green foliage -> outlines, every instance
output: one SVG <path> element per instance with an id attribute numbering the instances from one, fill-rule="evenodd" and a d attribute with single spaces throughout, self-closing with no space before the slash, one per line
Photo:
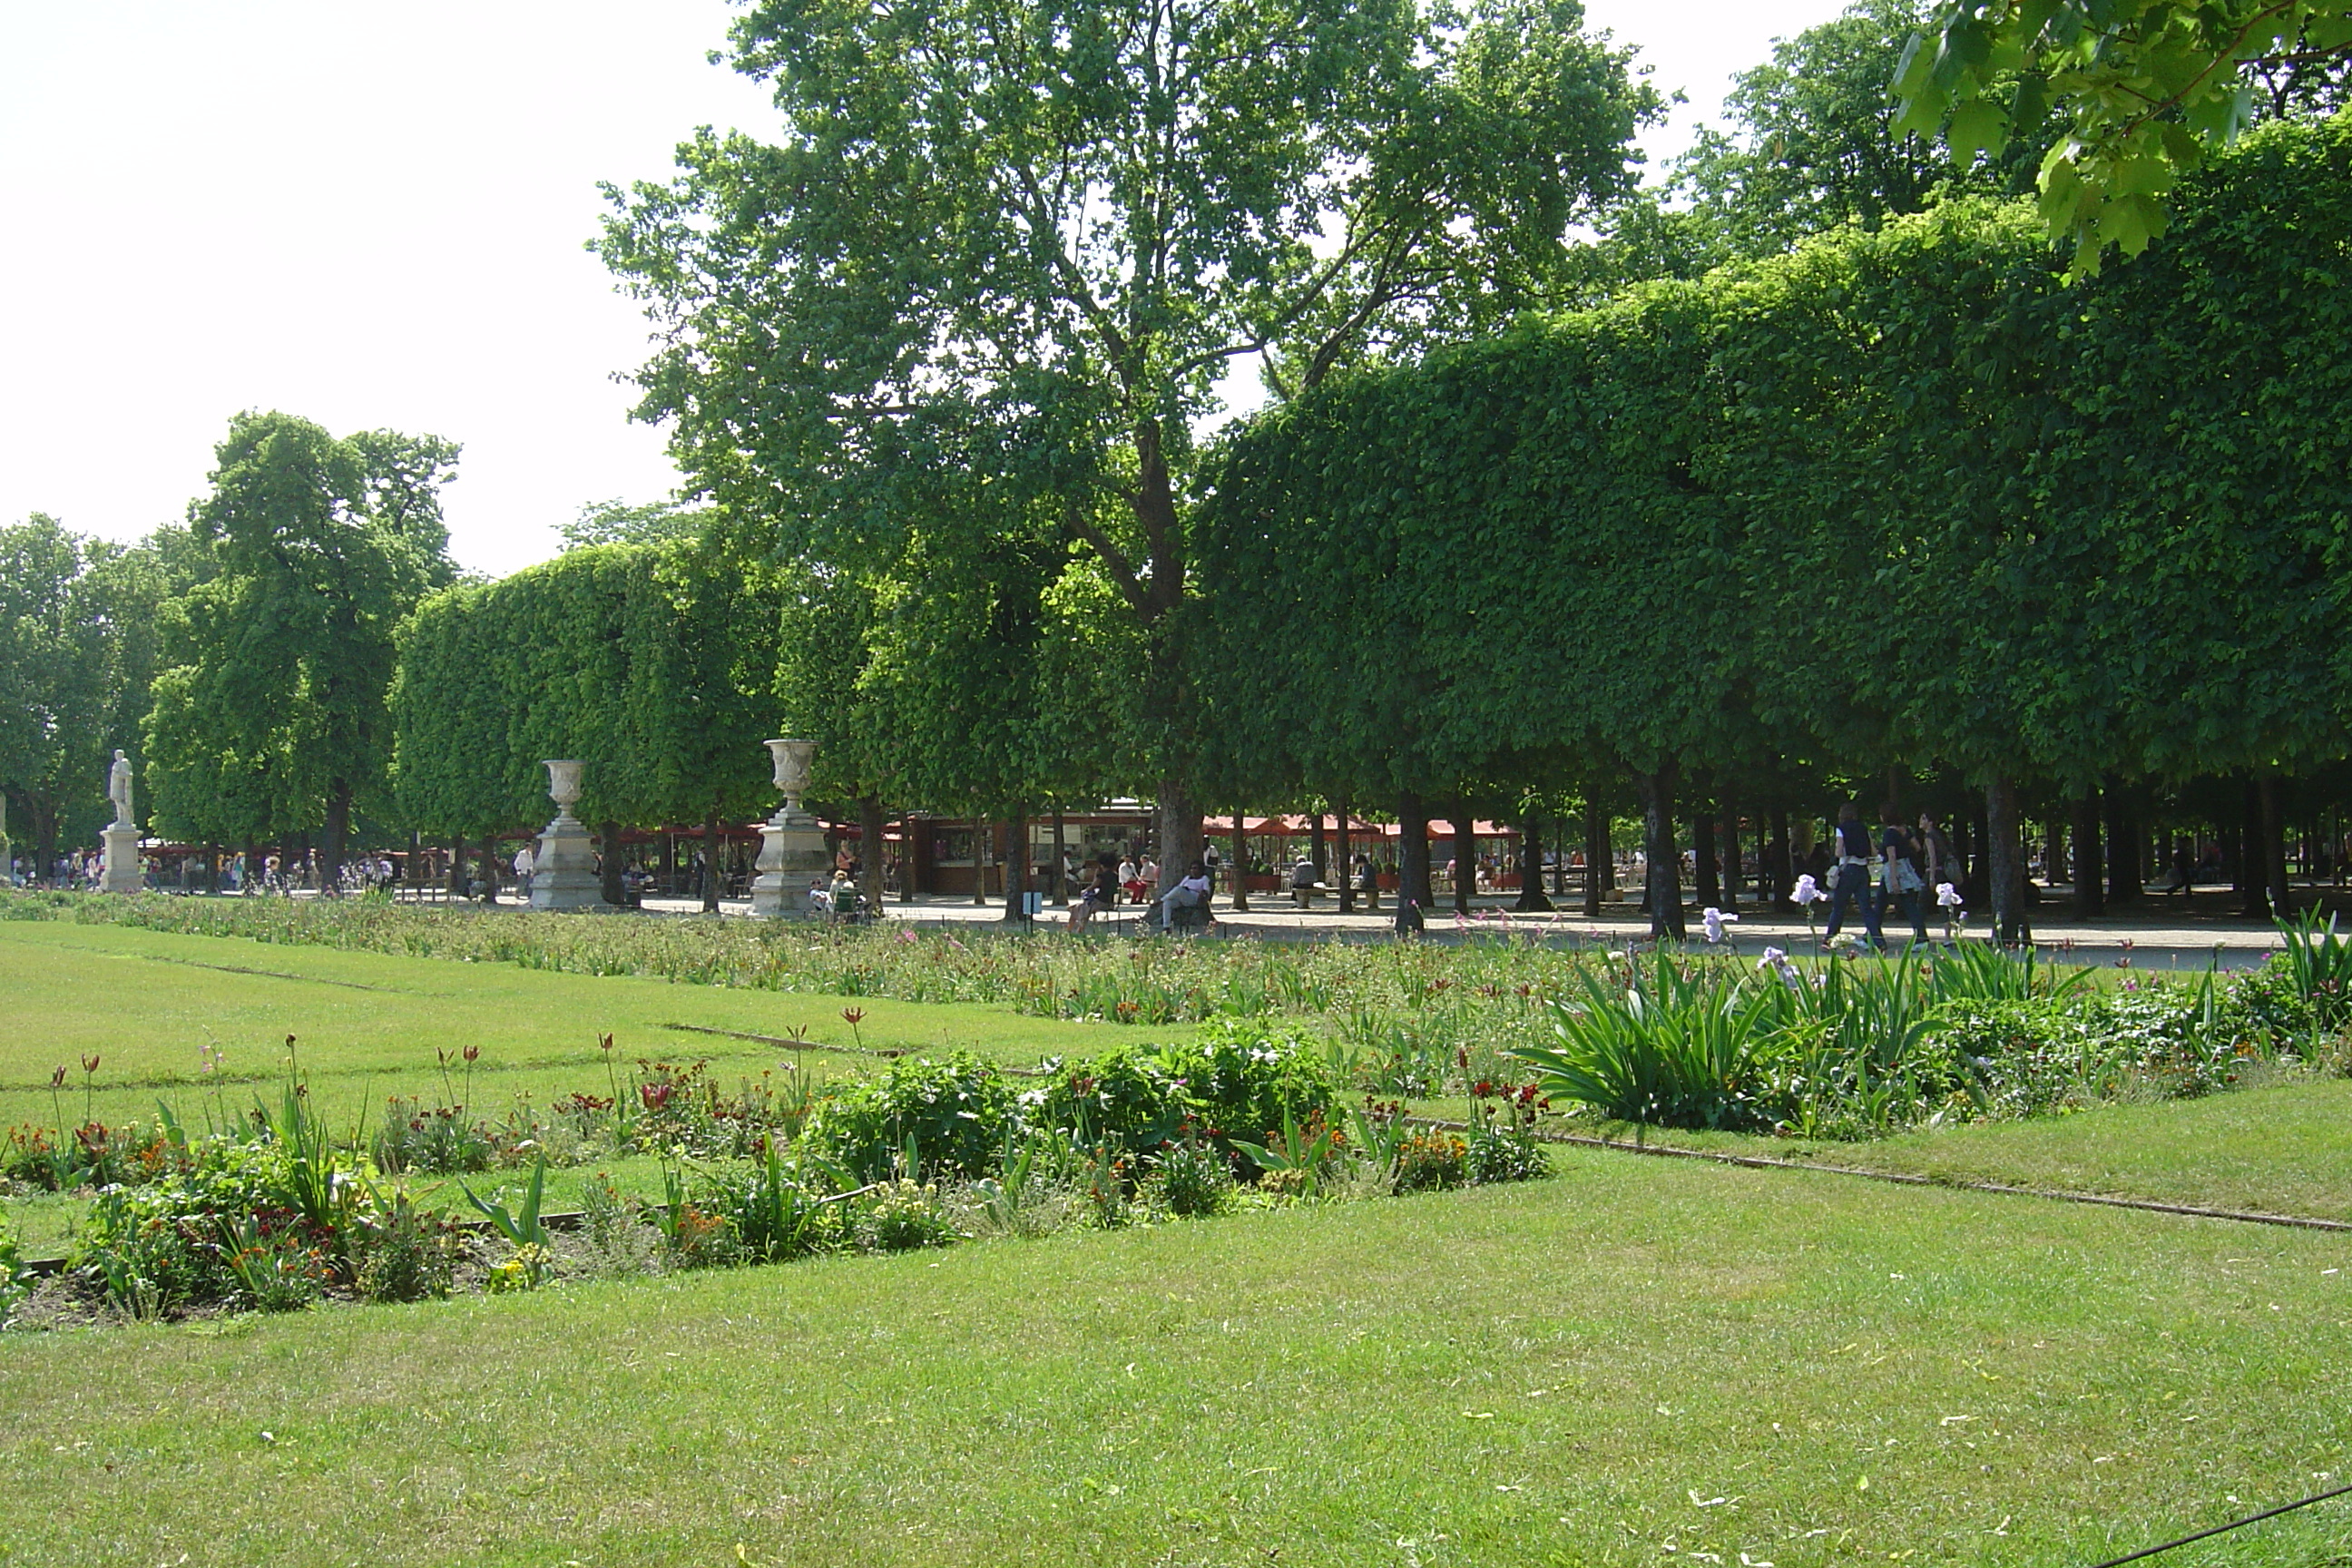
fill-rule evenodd
<path id="1" fill-rule="evenodd" d="M 310 1284 L 333 1257 L 333 1233 L 310 1225 L 302 1210 L 316 1186 L 297 1171 L 294 1151 L 285 1142 L 211 1138 L 193 1143 L 188 1166 L 146 1185 L 108 1187 L 98 1194 L 76 1237 L 70 1265 L 120 1309 L 143 1318 L 190 1307 L 247 1299 L 295 1304 L 316 1297 Z"/>
<path id="2" fill-rule="evenodd" d="M 1158 1148 L 1150 1158 L 1149 1185 L 1159 1205 L 1177 1218 L 1212 1217 L 1231 1207 L 1235 1187 L 1231 1157 L 1213 1142 L 1188 1135 Z"/>
<path id="3" fill-rule="evenodd" d="M 340 441 L 311 422 L 279 413 L 238 415 L 218 448 L 210 493 L 191 507 L 193 542 L 208 573 L 174 602 L 164 622 L 166 664 L 145 729 L 155 816 L 166 831 L 191 839 L 239 843 L 325 825 L 330 857 L 339 857 L 353 809 L 383 805 L 394 741 L 384 701 L 393 677 L 394 627 L 419 599 L 452 576 L 436 492 L 453 477 L 457 447 L 434 437 L 371 431 Z"/>
<path id="4" fill-rule="evenodd" d="M 1773 44 L 1772 59 L 1738 74 L 1724 105 L 1733 133 L 1702 130 L 1692 151 L 1676 163 L 1673 184 L 1693 199 L 1693 216 L 1714 231 L 1727 255 L 1761 256 L 1787 249 L 1803 237 L 1852 222 L 1868 230 L 1957 194 L 2017 195 L 2031 188 L 2035 164 L 2056 131 L 2049 121 L 2023 127 L 1995 157 L 1947 162 L 1927 138 L 1895 128 L 1899 108 L 1888 100 L 1887 85 L 1910 38 L 1928 19 L 1928 0 L 1856 0 L 1839 17 Z"/>
<path id="5" fill-rule="evenodd" d="M 806 1142 L 861 1183 L 899 1174 L 910 1181 L 928 1173 L 971 1177 L 989 1170 L 1003 1141 L 1015 1108 L 1014 1090 L 996 1068 L 967 1054 L 955 1052 L 941 1058 L 907 1058 L 892 1063 L 882 1077 L 822 1101 L 807 1126 Z"/>
<path id="6" fill-rule="evenodd" d="M 773 795 L 762 741 L 773 732 L 774 597 L 757 573 L 748 577 L 699 536 L 676 542 L 587 546 L 491 584 L 460 584 L 424 603 L 401 630 L 398 673 L 389 702 L 396 736 L 398 800 L 407 820 L 436 833 L 466 833 L 536 825 L 547 816 L 545 759 L 572 757 L 589 761 L 579 813 L 589 822 L 698 822 L 709 812 L 746 816 Z"/>
<path id="7" fill-rule="evenodd" d="M 1194 11 L 1147 4 L 1000 8 L 957 0 L 892 8 L 775 2 L 753 6 L 734 26 L 732 64 L 772 87 L 784 124 L 775 144 L 708 132 L 679 150 L 677 181 L 618 192 L 599 250 L 660 324 L 667 347 L 641 374 L 643 416 L 670 421 L 679 463 L 734 516 L 773 521 L 761 553 L 935 591 L 921 603 L 954 622 L 943 668 L 1018 658 L 1025 617 L 1085 602 L 1139 671 L 1094 726 L 1129 776 L 1152 776 L 1180 837 L 1199 735 L 1183 660 L 1192 428 L 1229 363 L 1261 354 L 1282 389 L 1310 386 L 1343 364 L 1485 327 L 1551 294 L 1570 226 L 1633 184 L 1627 143 L 1658 101 L 1568 3 L 1488 0 L 1463 8 L 1326 0 L 1245 0 Z M 866 732 L 953 769 L 966 758 L 982 800 L 1058 781 L 1019 767 L 1026 679 L 1001 712 L 966 700 L 921 706 L 923 719 L 995 730 L 978 748 L 923 747 L 908 725 Z M 935 551 L 979 580 L 918 573 L 907 563 Z M 860 684 L 919 704 L 884 666 Z M 934 622 L 899 628 L 920 648 L 948 632 Z"/>
<path id="8" fill-rule="evenodd" d="M 446 1297 L 450 1291 L 458 1248 L 458 1233 L 445 1216 L 420 1207 L 406 1191 L 395 1188 L 376 1190 L 354 1215 L 347 1238 L 355 1290 L 362 1300 L 373 1302 L 403 1302 Z"/>
<path id="9" fill-rule="evenodd" d="M 18 848 L 43 866 L 55 855 L 61 836 L 85 842 L 110 818 L 104 793 L 111 749 L 124 748 L 137 765 L 143 761 L 138 730 L 157 662 L 157 608 L 176 582 L 156 543 L 127 548 L 77 535 L 37 512 L 19 524 L 0 528 L 0 788 L 25 803 L 32 820 L 13 825 Z"/>
<path id="10" fill-rule="evenodd" d="M 2094 275 L 2109 243 L 2134 257 L 2168 230 L 2175 182 L 2237 138 L 2256 111 L 2251 68 L 2294 60 L 2339 61 L 2352 50 L 2352 5 L 2344 0 L 2153 0 L 2121 7 L 2095 0 L 1940 0 L 1899 63 L 1893 87 L 1904 108 L 1900 128 L 1942 137 L 1956 157 L 1966 162 L 1981 148 L 1998 154 L 2020 128 L 2034 125 L 2053 102 L 2064 113 L 2067 133 L 2042 157 L 2039 177 L 2041 214 L 2053 237 L 2073 246 L 2074 271 Z"/>
<path id="11" fill-rule="evenodd" d="M 894 1252 L 951 1245 L 960 1237 L 934 1187 L 908 1179 L 886 1182 L 869 1198 L 857 1217 L 856 1234 L 858 1244 L 867 1251 Z"/>
<path id="12" fill-rule="evenodd" d="M 1523 1047 L 1512 1055 L 1537 1070 L 1548 1093 L 1583 1103 L 1613 1119 L 1670 1126 L 1742 1130 L 1771 1127 L 1775 1110 L 1765 1103 L 1766 1053 L 1776 1041 L 1767 1023 L 1775 998 L 1769 987 L 1742 982 L 1721 984 L 1717 974 L 1686 968 L 1662 949 L 1646 974 L 1633 965 L 1623 977 L 1609 972 L 1586 972 L 1580 994 L 1552 1004 L 1557 1047 Z"/>
<path id="13" fill-rule="evenodd" d="M 12 1311 L 29 1291 L 31 1277 L 26 1268 L 19 1236 L 4 1205 L 0 1204 L 0 1328 L 5 1328 Z"/>
<path id="14" fill-rule="evenodd" d="M 541 1216 L 547 1164 L 543 1153 L 533 1164 L 530 1179 L 518 1205 L 509 1206 L 503 1191 L 486 1200 L 461 1183 L 460 1187 L 468 1203 L 519 1248 L 547 1246 L 548 1237 Z"/>
<path id="15" fill-rule="evenodd" d="M 1811 240 L 1790 255 L 1632 293 L 1388 374 L 1352 378 L 1254 419 L 1223 445 L 1194 531 L 1203 611 L 1193 640 L 1226 793 L 1265 799 L 1316 785 L 1370 796 L 1465 779 L 1539 776 L 1565 756 L 1601 757 L 1630 773 L 1738 773 L 1768 752 L 1952 771 L 1970 781 L 2179 777 L 2235 768 L 2309 772 L 2346 754 L 2352 668 L 2331 628 L 2352 617 L 2352 437 L 2335 417 L 2352 306 L 2305 280 L 2333 275 L 2352 236 L 2338 194 L 2352 174 L 2352 121 L 2270 127 L 2182 187 L 2176 235 L 2139 264 L 2083 290 L 2065 286 L 2031 211 L 1969 201 Z"/>

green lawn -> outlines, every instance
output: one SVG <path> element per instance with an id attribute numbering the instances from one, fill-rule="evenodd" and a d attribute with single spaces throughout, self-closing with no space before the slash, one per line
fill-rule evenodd
<path id="1" fill-rule="evenodd" d="M 613 1033 L 620 1058 L 708 1059 L 722 1079 L 774 1068 L 784 1053 L 769 1046 L 667 1030 L 662 1024 L 683 1023 L 777 1037 L 803 1026 L 814 1043 L 882 1048 L 961 1049 L 1010 1063 L 1099 1050 L 1120 1039 L 1190 1037 L 1192 1025 L 1140 1029 L 1024 1016 L 1001 1006 L 902 1002 L 738 989 L 156 932 L 133 928 L 0 921 L 0 992 L 15 1004 L 0 1011 L 0 1125 L 54 1121 L 48 1080 L 56 1066 L 68 1067 L 68 1120 L 81 1120 L 83 1056 L 98 1056 L 94 1112 L 103 1121 L 151 1116 L 159 1095 L 198 1110 L 214 1086 L 198 1070 L 201 1046 L 226 1049 L 236 1102 L 283 1074 L 290 1033 L 321 1104 L 339 1119 L 396 1093 L 442 1097 L 436 1052 L 478 1046 L 472 1103 L 495 1115 L 524 1091 L 540 1099 L 577 1090 L 608 1092 L 597 1037 Z M 807 1066 L 858 1071 L 857 1058 L 811 1054 Z M 853 1005 L 866 1014 L 855 1031 L 840 1015 Z"/>
<path id="2" fill-rule="evenodd" d="M 2296 1076 L 2196 1100 L 2103 1106 L 2067 1117 L 1969 1125 L 1913 1132 L 1868 1142 L 1819 1142 L 1612 1127 L 1612 1135 L 1661 1143 L 1929 1175 L 1942 1180 L 1990 1182 L 2150 1199 L 2171 1203 L 2352 1221 L 2352 1081 Z"/>
<path id="3" fill-rule="evenodd" d="M 0 1338 L 0 1559 L 12 1563 L 1649 1563 L 1684 1562 L 2080 1563 L 2318 1489 L 2347 1468 L 2352 1286 L 2341 1237 L 1576 1152 L 1549 1183 L 916 1254 L 273 1319 Z M 2352 1517 L 2332 1505 L 2172 1559 L 2179 1564 L 2306 1564 L 2352 1532 Z"/>
<path id="4" fill-rule="evenodd" d="M 0 1338 L 0 1563 L 644 1563 L 1538 1564 L 2083 1563 L 2332 1485 L 2352 1461 L 2352 1242 L 2342 1237 L 1566 1149 L 1550 1183 L 721 1273 L 559 1286 L 539 1295 Z M 439 1089 L 432 1051 L 479 1043 L 476 1103 L 600 1086 L 594 1036 L 613 1030 L 628 1054 L 709 1055 L 727 1073 L 773 1066 L 773 1049 L 658 1030 L 666 1020 L 848 1042 L 838 1000 L 78 926 L 1 925 L 0 1105 L 13 1120 L 49 1121 L 48 1067 L 100 1052 L 100 1115 L 142 1114 L 159 1093 L 200 1104 L 194 1041 L 226 1045 L 233 1067 L 267 1079 L 290 1030 L 331 1106 Z M 1948 1130 L 1864 1145 L 1685 1140 L 1969 1177 L 2352 1215 L 2343 1126 L 2352 1084 L 2305 1081 L 2176 1104 L 2116 1106 L 2058 1121 Z M 1144 1036 L 991 1008 L 862 1001 L 866 1045 L 961 1046 L 1009 1061 Z M 2352 1510 L 2338 1503 L 2170 1557 L 2167 1566 L 2317 1563 L 2352 1534 Z M 38 1252 L 56 1248 L 72 1203 L 11 1204 Z M 550 1202 L 569 1207 L 592 1168 L 555 1173 Z M 627 1187 L 650 1185 L 650 1161 L 612 1167 Z"/>

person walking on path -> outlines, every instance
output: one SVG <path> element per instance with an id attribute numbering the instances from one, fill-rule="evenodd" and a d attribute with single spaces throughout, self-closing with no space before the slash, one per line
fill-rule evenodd
<path id="1" fill-rule="evenodd" d="M 1896 806 L 1891 802 L 1883 808 L 1880 844 L 1880 888 L 1883 910 L 1890 905 L 1910 919 L 1914 945 L 1925 946 L 1929 941 L 1926 924 L 1927 883 L 1922 866 L 1925 854 L 1898 818 Z"/>
<path id="2" fill-rule="evenodd" d="M 1881 926 L 1882 909 L 1873 868 L 1876 856 L 1868 828 L 1861 822 L 1857 805 L 1850 800 L 1841 807 L 1834 833 L 1833 903 L 1823 940 L 1833 941 L 1841 932 L 1849 906 L 1858 906 L 1864 921 L 1867 936 L 1872 945 L 1884 949 L 1885 941 Z"/>

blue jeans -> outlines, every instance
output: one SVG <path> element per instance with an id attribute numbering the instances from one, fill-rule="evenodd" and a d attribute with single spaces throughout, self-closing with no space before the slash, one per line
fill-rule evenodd
<path id="1" fill-rule="evenodd" d="M 1842 864 L 1833 868 L 1834 888 L 1832 911 L 1824 935 L 1832 939 L 1840 933 L 1849 904 L 1860 904 L 1868 938 L 1873 945 L 1885 947 L 1882 924 L 1883 901 L 1872 865 Z"/>

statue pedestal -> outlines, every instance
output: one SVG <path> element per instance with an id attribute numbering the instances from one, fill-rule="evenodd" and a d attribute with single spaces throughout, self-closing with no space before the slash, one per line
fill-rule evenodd
<path id="1" fill-rule="evenodd" d="M 107 892 L 136 892 L 143 890 L 145 884 L 139 856 L 141 831 L 134 826 L 119 822 L 103 829 L 103 854 L 100 889 Z"/>
<path id="2" fill-rule="evenodd" d="M 752 912 L 759 916 L 807 918 L 813 913 L 809 895 L 812 883 L 830 873 L 833 859 L 826 848 L 824 833 L 812 814 L 786 806 L 762 826 L 762 847 L 756 864 L 759 874 L 751 888 Z"/>
<path id="3" fill-rule="evenodd" d="M 529 906 L 537 910 L 611 910 L 603 898 L 601 880 L 596 869 L 593 843 L 584 824 L 565 811 L 550 824 L 536 842 Z"/>

